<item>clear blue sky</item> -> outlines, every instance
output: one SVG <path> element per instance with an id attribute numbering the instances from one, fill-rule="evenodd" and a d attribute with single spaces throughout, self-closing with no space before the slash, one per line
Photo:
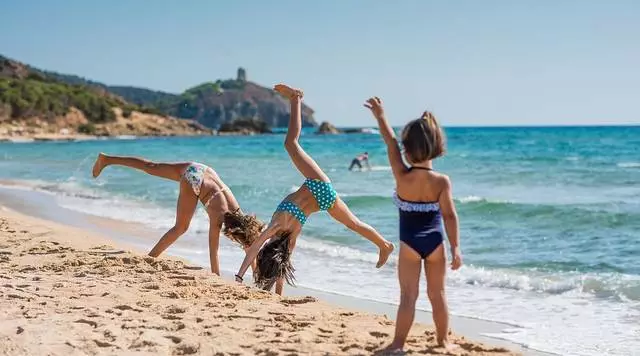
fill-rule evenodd
<path id="1" fill-rule="evenodd" d="M 41 68 L 79 75 L 110 84 L 132 85 L 177 92 L 206 81 L 234 77 L 238 66 L 247 68 L 249 80 L 268 86 L 281 81 L 304 88 L 307 103 L 316 110 L 318 120 L 330 120 L 340 126 L 374 124 L 361 104 L 369 96 L 378 95 L 385 101 L 391 122 L 399 125 L 430 108 L 445 125 L 502 125 L 640 123 L 640 1 L 630 0 L 427 1 L 341 0 L 304 1 L 140 0 L 7 0 L 3 1 L 0 25 L 0 53 Z"/>

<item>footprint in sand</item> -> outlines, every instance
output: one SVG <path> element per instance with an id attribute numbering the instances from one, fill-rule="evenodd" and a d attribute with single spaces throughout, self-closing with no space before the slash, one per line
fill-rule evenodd
<path id="1" fill-rule="evenodd" d="M 116 345 L 106 342 L 105 342 L 98 340 L 93 340 L 97 346 L 102 348 L 107 347 L 115 347 L 119 349 L 120 348 Z"/>
<path id="2" fill-rule="evenodd" d="M 143 308 L 148 308 L 152 306 L 152 303 L 147 301 L 140 301 L 136 302 L 136 305 Z"/>
<path id="3" fill-rule="evenodd" d="M 202 270 L 203 268 L 204 267 L 194 266 L 185 266 L 182 268 L 189 270 Z"/>
<path id="4" fill-rule="evenodd" d="M 357 344 L 354 343 L 347 346 L 341 348 L 342 351 L 345 352 L 346 352 L 352 349 L 361 349 L 361 346 Z"/>
<path id="5" fill-rule="evenodd" d="M 186 325 L 183 323 L 179 321 L 175 321 L 173 326 L 172 331 L 178 331 L 182 330 L 186 328 Z"/>
<path id="6" fill-rule="evenodd" d="M 132 350 L 138 350 L 142 348 L 148 347 L 152 347 L 157 346 L 157 343 L 151 341 L 145 340 L 137 340 L 129 346 L 129 349 Z"/>
<path id="7" fill-rule="evenodd" d="M 369 333 L 372 336 L 378 338 L 385 338 L 389 336 L 389 334 L 383 332 L 373 331 Z"/>
<path id="8" fill-rule="evenodd" d="M 167 292 L 162 292 L 160 295 L 165 298 L 175 299 L 179 299 L 180 298 L 179 294 L 173 291 L 165 291 Z"/>
<path id="9" fill-rule="evenodd" d="M 149 290 L 159 290 L 160 288 L 159 284 L 153 283 L 149 284 L 147 284 L 142 286 L 142 289 Z"/>
<path id="10" fill-rule="evenodd" d="M 178 314 L 185 313 L 186 310 L 187 309 L 176 306 L 171 306 L 167 308 L 167 312 L 171 314 Z"/>
<path id="11" fill-rule="evenodd" d="M 89 320 L 84 319 L 80 319 L 73 322 L 76 323 L 82 323 L 87 324 L 93 327 L 94 328 L 96 328 L 98 324 L 96 322 Z"/>
<path id="12" fill-rule="evenodd" d="M 126 305 L 117 305 L 119 306 L 115 306 L 114 309 L 122 310 L 123 311 L 128 310 L 132 310 L 135 309 L 130 306 Z"/>
<path id="13" fill-rule="evenodd" d="M 170 340 L 174 343 L 177 344 L 181 342 L 182 340 L 181 338 L 176 336 L 170 335 L 163 336 Z"/>
<path id="14" fill-rule="evenodd" d="M 188 355 L 195 354 L 199 352 L 200 347 L 198 344 L 197 346 L 193 345 L 182 345 L 177 347 L 174 353 L 174 354 L 179 355 Z"/>
<path id="15" fill-rule="evenodd" d="M 182 320 L 182 317 L 177 316 L 175 315 L 170 314 L 166 315 L 163 315 L 162 318 L 168 320 Z"/>
<path id="16" fill-rule="evenodd" d="M 281 300 L 282 305 L 283 304 L 290 305 L 303 304 L 308 303 L 312 303 L 317 301 L 315 297 L 307 296 L 303 298 L 285 298 Z"/>

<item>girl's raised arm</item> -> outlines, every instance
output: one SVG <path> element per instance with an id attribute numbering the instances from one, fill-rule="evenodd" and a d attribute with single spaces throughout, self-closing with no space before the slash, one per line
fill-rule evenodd
<path id="1" fill-rule="evenodd" d="M 402 159 L 402 155 L 400 151 L 399 144 L 393 130 L 385 118 L 382 102 L 379 97 L 372 97 L 365 102 L 364 106 L 371 110 L 372 113 L 376 119 L 382 136 L 387 147 L 388 158 L 395 178 L 398 180 L 402 175 L 406 173 L 407 169 Z"/>

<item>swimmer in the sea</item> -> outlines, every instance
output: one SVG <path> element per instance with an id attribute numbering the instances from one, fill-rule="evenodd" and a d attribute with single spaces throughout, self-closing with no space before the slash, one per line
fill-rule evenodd
<path id="1" fill-rule="evenodd" d="M 369 157 L 368 152 L 364 152 L 353 159 L 349 168 L 349 171 L 352 171 L 354 167 L 358 167 L 361 171 L 363 167 L 363 162 L 370 171 L 371 167 L 369 163 Z"/>

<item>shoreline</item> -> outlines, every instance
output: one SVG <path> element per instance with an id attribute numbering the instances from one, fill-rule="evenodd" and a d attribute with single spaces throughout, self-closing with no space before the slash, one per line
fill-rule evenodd
<path id="1" fill-rule="evenodd" d="M 157 238 L 158 232 L 150 228 L 131 223 L 79 213 L 58 206 L 55 200 L 55 195 L 30 189 L 22 186 L 17 182 L 0 182 L 0 205 L 4 205 L 20 214 L 27 214 L 32 217 L 66 225 L 106 237 L 108 243 L 120 248 L 125 248 L 143 254 L 150 244 Z M 484 335 L 499 332 L 512 326 L 505 323 L 452 315 L 451 317 L 452 329 L 459 335 L 464 335 L 470 340 L 508 348 L 525 355 L 541 356 L 551 354 L 529 349 L 521 345 Z M 366 313 L 383 314 L 390 319 L 395 319 L 396 305 L 388 303 L 307 288 L 286 286 L 285 296 L 289 297 L 294 296 L 302 297 L 310 295 L 339 308 L 345 308 Z M 423 310 L 416 310 L 416 323 L 431 325 L 431 313 Z M 222 277 L 231 282 L 233 272 L 222 270 Z M 173 259 L 177 258 L 188 263 L 192 263 L 174 254 L 169 250 L 166 255 Z"/>

